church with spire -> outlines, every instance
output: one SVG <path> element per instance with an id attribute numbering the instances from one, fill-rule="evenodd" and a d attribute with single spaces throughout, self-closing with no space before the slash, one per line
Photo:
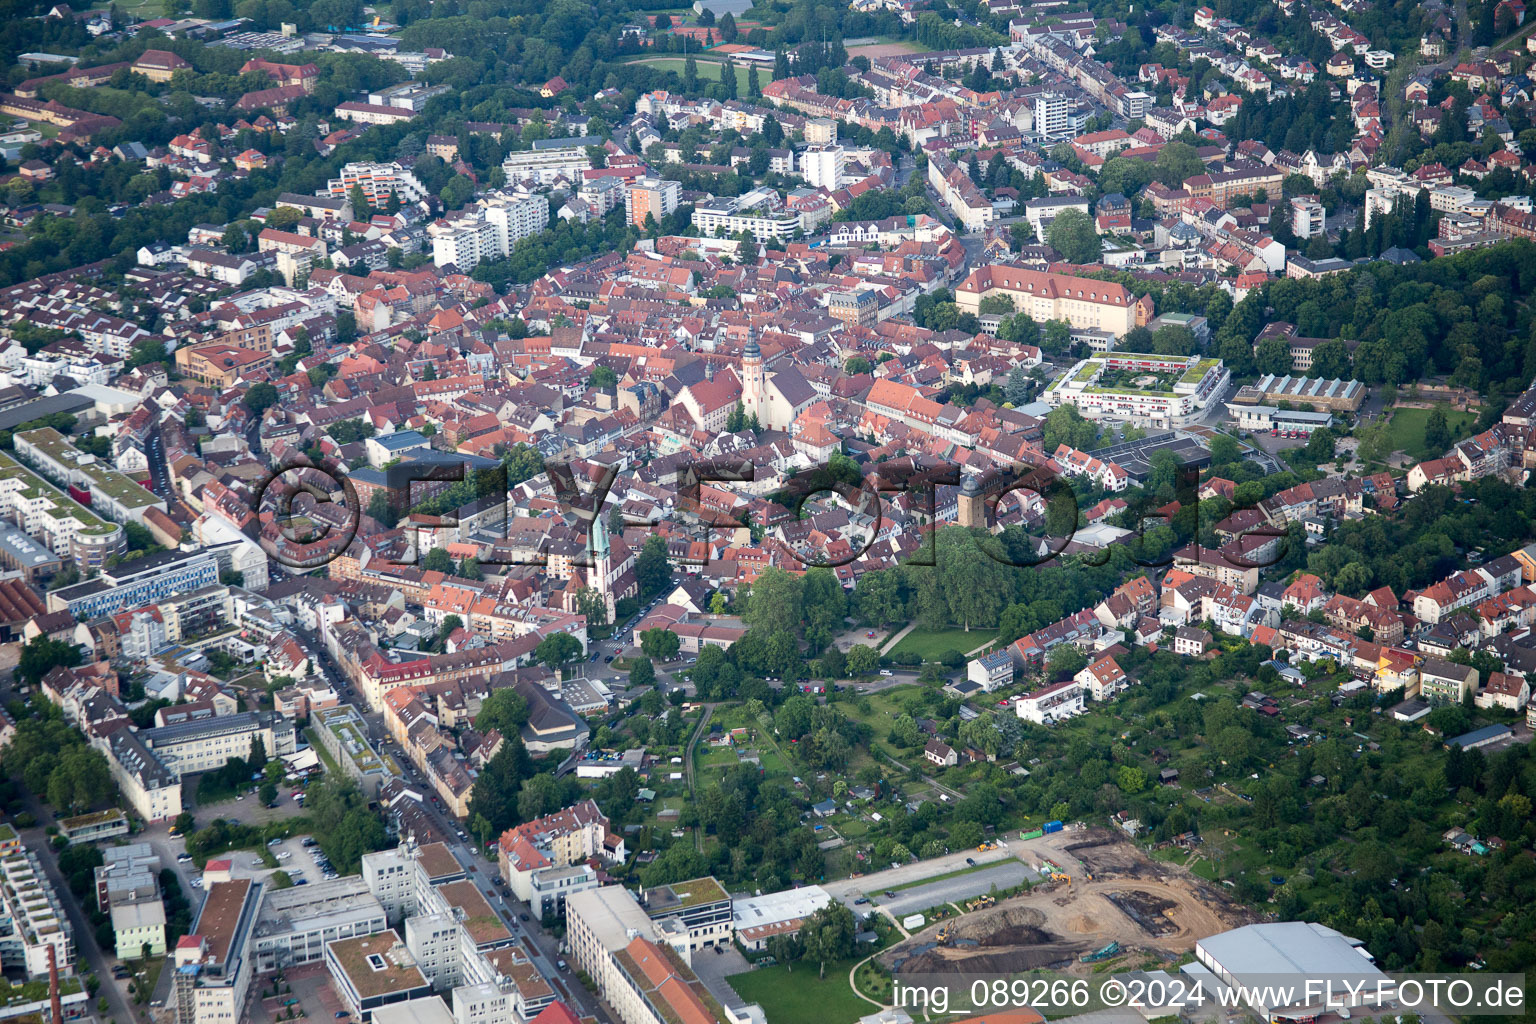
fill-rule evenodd
<path id="1" fill-rule="evenodd" d="M 818 400 L 819 396 L 796 367 L 791 366 L 769 374 L 766 369 L 755 326 L 749 326 L 748 337 L 742 358 L 741 401 L 743 411 L 750 421 L 753 416 L 762 429 L 787 431 L 801 412 Z"/>

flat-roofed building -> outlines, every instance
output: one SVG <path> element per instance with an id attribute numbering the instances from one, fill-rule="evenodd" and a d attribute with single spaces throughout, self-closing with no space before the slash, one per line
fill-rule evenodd
<path id="1" fill-rule="evenodd" d="M 1249 1008 L 1262 1019 L 1273 1021 L 1310 1021 L 1336 1005 L 1369 1006 L 1384 998 L 1379 982 L 1386 977 L 1373 961 L 1363 943 L 1320 924 L 1302 921 L 1252 924 L 1199 940 L 1195 947 L 1195 963 L 1186 965 L 1182 972 L 1201 983 L 1244 989 Z M 1358 992 L 1344 992 L 1342 982 L 1335 982 L 1328 997 L 1336 1002 L 1325 1005 L 1321 986 L 1308 985 L 1305 978 L 1349 978 L 1351 984 L 1365 984 Z M 1274 995 L 1288 992 L 1298 999 L 1282 1005 L 1274 1003 Z M 1295 979 L 1294 990 L 1281 981 L 1280 974 Z"/>
<path id="2" fill-rule="evenodd" d="M 733 904 L 733 927 L 736 939 L 748 950 L 760 951 L 766 948 L 769 940 L 775 936 L 796 934 L 808 918 L 831 902 L 831 896 L 821 886 L 811 885 L 758 896 L 738 899 Z"/>
<path id="3" fill-rule="evenodd" d="M 375 1009 L 385 1006 L 431 996 L 431 987 L 406 946 L 391 930 L 377 934 L 333 941 L 325 946 L 325 963 L 345 1007 L 361 1024 L 371 1024 Z"/>
<path id="4" fill-rule="evenodd" d="M 383 906 L 360 876 L 348 876 L 265 893 L 258 914 L 252 945 L 257 971 L 263 973 L 290 966 L 317 962 L 323 959 L 325 946 L 332 941 L 377 933 L 387 929 L 388 924 Z"/>
<path id="5" fill-rule="evenodd" d="M 679 919 L 687 932 L 689 953 L 705 947 L 730 944 L 732 934 L 732 896 L 711 876 L 641 890 L 640 901 L 651 920 Z"/>
<path id="6" fill-rule="evenodd" d="M 61 974 L 69 974 L 74 963 L 75 948 L 59 896 L 49 882 L 36 853 L 22 845 L 13 826 L 0 823 L 0 894 L 0 912 L 10 927 L 0 930 L 0 968 L 31 978 L 47 977 L 49 970 L 48 954 L 51 948 Z"/>
<path id="7" fill-rule="evenodd" d="M 173 978 L 169 1003 L 174 1012 L 175 1024 L 228 1024 L 242 1019 L 254 967 L 248 946 L 263 886 L 249 878 L 211 882 L 189 934 L 178 939 L 172 964 Z"/>

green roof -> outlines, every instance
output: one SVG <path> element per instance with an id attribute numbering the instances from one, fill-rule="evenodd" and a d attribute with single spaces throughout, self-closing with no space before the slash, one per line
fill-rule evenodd
<path id="1" fill-rule="evenodd" d="M 667 885 L 679 902 L 674 906 L 667 909 L 682 909 L 728 899 L 729 895 L 715 878 L 709 876 Z"/>
<path id="2" fill-rule="evenodd" d="M 53 502 L 53 507 L 45 512 L 57 521 L 72 516 L 79 524 L 78 532 L 87 535 L 110 535 L 120 528 L 114 524 L 106 522 L 69 496 L 50 484 L 5 453 L 0 452 L 0 481 L 13 480 L 23 481 L 20 493 L 24 499 L 32 501 L 45 498 Z"/>
<path id="3" fill-rule="evenodd" d="M 51 426 L 18 433 L 15 437 L 34 447 L 57 463 L 85 476 L 90 480 L 93 490 L 99 490 L 116 502 L 128 508 L 140 508 L 159 504 L 161 499 L 117 469 L 99 460 L 82 463 L 83 454 L 67 438 Z"/>

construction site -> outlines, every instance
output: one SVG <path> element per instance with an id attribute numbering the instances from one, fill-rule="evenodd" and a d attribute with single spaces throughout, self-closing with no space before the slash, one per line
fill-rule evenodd
<path id="1" fill-rule="evenodd" d="M 1027 893 L 998 902 L 985 897 L 958 908 L 961 912 L 926 928 L 883 953 L 880 961 L 898 975 L 964 973 L 1003 974 L 1047 968 L 1089 973 L 1097 963 L 1141 952 L 1169 960 L 1191 951 L 1196 940 L 1258 919 L 1217 887 L 1179 867 L 1152 860 L 1120 834 L 1108 829 L 1077 828 L 1025 839 L 1016 847 L 1018 858 L 1038 869 L 1043 880 Z"/>

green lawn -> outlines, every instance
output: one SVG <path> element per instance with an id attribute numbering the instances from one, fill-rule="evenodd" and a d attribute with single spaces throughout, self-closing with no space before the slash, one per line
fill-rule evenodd
<path id="1" fill-rule="evenodd" d="M 903 653 L 917 653 L 926 660 L 937 661 L 950 650 L 958 650 L 963 654 L 982 646 L 992 644 L 996 639 L 995 631 L 980 629 L 968 631 L 959 628 L 929 629 L 917 628 L 902 638 L 891 651 L 892 655 Z"/>
<path id="2" fill-rule="evenodd" d="M 686 64 L 686 58 L 678 57 L 654 57 L 641 59 L 631 62 L 644 64 L 683 75 Z M 724 69 L 724 62 L 705 58 L 696 58 L 698 75 L 703 79 L 719 81 Z M 738 94 L 744 97 L 748 94 L 749 72 L 746 66 L 738 63 L 736 67 Z M 772 68 L 759 68 L 759 86 L 766 86 L 772 78 Z"/>
<path id="3" fill-rule="evenodd" d="M 840 961 L 826 965 L 824 978 L 818 978 L 818 964 L 801 962 L 792 971 L 782 964 L 731 976 L 726 980 L 746 1002 L 762 1005 L 768 1024 L 806 1024 L 813 1021 L 850 1022 L 878 1010 L 875 1006 L 856 995 L 849 984 L 849 973 L 855 961 Z"/>
<path id="4" fill-rule="evenodd" d="M 1389 428 L 1393 450 L 1401 450 L 1417 458 L 1435 458 L 1445 454 L 1440 451 L 1432 451 L 1425 446 L 1425 427 L 1432 410 L 1424 409 L 1398 409 L 1393 413 Z M 1477 417 L 1473 413 L 1450 410 L 1446 410 L 1446 419 L 1453 442 L 1463 440 L 1469 433 Z"/>

